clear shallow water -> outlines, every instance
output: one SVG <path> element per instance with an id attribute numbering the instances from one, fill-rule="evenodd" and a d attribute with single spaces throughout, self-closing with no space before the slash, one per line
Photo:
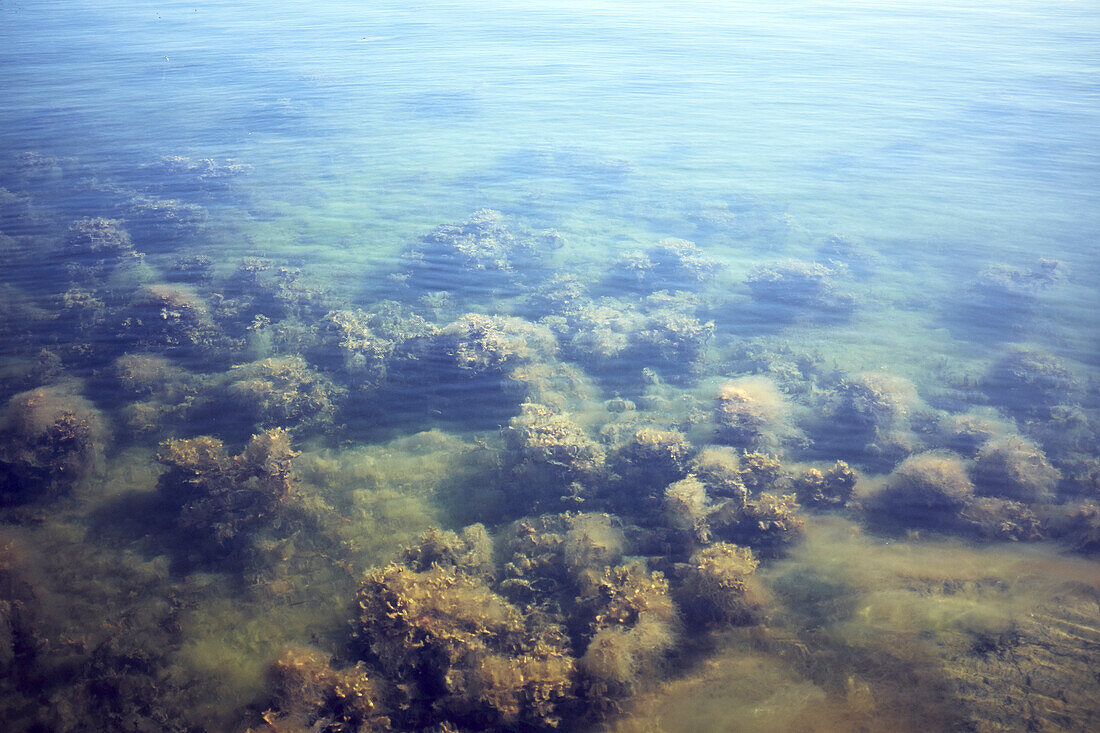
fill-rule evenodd
<path id="1" fill-rule="evenodd" d="M 961 659 L 1063 588 L 1013 586 L 993 600 L 979 583 L 960 592 L 999 621 L 944 620 L 916 630 L 866 620 L 893 582 L 839 570 L 825 601 L 789 589 L 829 573 L 819 564 L 888 542 L 914 546 L 914 568 L 953 556 L 952 541 L 998 557 L 1095 550 L 1098 225 L 1100 221 L 1100 14 L 1087 3 L 636 3 L 490 4 L 32 3 L 0 4 L 5 104 L 0 112 L 3 262 L 6 533 L 12 538 L 9 604 L 40 609 L 10 622 L 13 652 L 2 659 L 10 717 L 27 727 L 50 706 L 73 712 L 44 724 L 69 729 L 81 718 L 120 728 L 178 708 L 200 711 L 184 724 L 243 730 L 267 708 L 301 718 L 264 672 L 288 644 L 315 645 L 340 668 L 364 657 L 383 687 L 401 676 L 347 646 L 345 618 L 362 576 L 428 527 L 486 523 L 504 554 L 509 522 L 520 516 L 579 510 L 614 514 L 627 529 L 626 552 L 668 577 L 679 614 L 689 619 L 700 602 L 689 595 L 691 555 L 720 539 L 754 546 L 765 600 L 747 628 L 770 643 L 678 633 L 663 665 L 645 665 L 606 708 L 588 686 L 561 705 L 568 728 L 632 724 L 631 712 L 691 686 L 708 663 L 735 677 L 759 668 L 769 682 L 733 704 L 722 728 L 765 698 L 781 709 L 829 703 L 829 727 L 911 727 L 924 715 L 897 681 L 913 674 L 947 712 L 942 727 L 1021 719 L 1018 711 L 975 703 L 1004 692 L 995 682 L 972 691 Z M 790 475 L 845 459 L 861 473 L 843 531 L 823 542 L 821 511 L 807 506 L 806 539 L 779 553 L 712 514 L 729 497 L 710 485 L 691 538 L 661 492 L 631 473 L 630 440 L 641 427 L 681 429 L 692 447 L 666 478 L 679 480 L 708 443 L 780 454 Z M 224 506 L 178 495 L 164 441 L 215 435 L 237 456 L 252 433 L 289 428 L 298 489 L 315 522 L 300 528 L 276 509 L 219 523 Z M 591 471 L 536 451 L 517 416 L 524 400 L 547 405 L 596 446 Z M 37 424 L 70 409 L 104 450 L 60 450 L 74 465 L 54 473 Z M 739 430 L 724 432 L 713 407 L 723 381 L 762 374 L 783 397 L 751 389 Z M 1097 711 L 1071 695 L 1055 713 L 1025 695 L 1035 724 L 1085 729 Z M 593 633 L 582 619 L 586 587 L 534 599 L 572 605 L 569 658 L 583 659 Z M 133 675 L 102 617 L 165 649 Z M 374 313 L 385 299 L 402 304 L 395 321 L 370 320 L 370 339 L 325 314 L 359 308 Z M 472 233 L 473 257 L 455 236 L 423 237 L 487 207 L 501 215 Z M 133 242 L 105 252 L 72 224 L 107 217 Z M 912 454 L 953 450 L 937 480 L 892 471 Z M 523 726 L 499 712 L 464 719 L 453 701 L 436 707 L 456 725 Z M 1066 643 L 1081 660 L 1095 654 L 1095 609 L 1071 623 L 1089 630 Z M 60 558 L 86 564 L 87 587 L 71 592 L 53 577 Z M 996 653 L 1021 658 L 1054 644 L 1023 631 Z M 1055 576 L 1097 592 L 1074 560 L 1050 559 Z M 33 410 L 19 394 L 51 384 L 61 406 Z M 75 659 L 104 658 L 74 675 L 57 639 L 83 639 Z M 971 582 L 893 569 L 902 587 Z M 525 318 L 478 333 L 463 313 Z M 802 718 L 762 717 L 745 729 L 814 727 Z M 203 484 L 246 494 L 255 478 L 222 475 Z M 1003 440 L 1032 472 L 997 471 Z M 1085 688 L 1080 667 L 1068 662 L 1051 686 Z M 136 592 L 119 578 L 130 562 L 148 578 Z M 670 236 L 695 242 L 697 251 L 653 249 Z M 571 302 L 554 275 L 574 276 L 583 288 Z M 393 713 L 396 727 L 440 722 Z M 614 413 L 604 402 L 619 395 L 637 409 Z M 953 466 L 975 487 L 946 487 Z M 888 659 L 899 634 L 915 651 Z M 170 692 L 135 691 L 148 676 Z M 764 493 L 795 491 L 787 478 Z M 65 619 L 74 592 L 83 610 Z"/>

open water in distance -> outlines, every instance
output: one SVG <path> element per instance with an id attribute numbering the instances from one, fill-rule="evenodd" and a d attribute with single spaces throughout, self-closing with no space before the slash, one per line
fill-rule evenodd
<path id="1" fill-rule="evenodd" d="M 1100 9 L 1090 2 L 494 2 L 26 2 L 0 1 L 0 670 L 0 717 L 11 730 L 1072 730 L 1100 726 L 1094 671 L 1100 661 L 1100 317 Z"/>

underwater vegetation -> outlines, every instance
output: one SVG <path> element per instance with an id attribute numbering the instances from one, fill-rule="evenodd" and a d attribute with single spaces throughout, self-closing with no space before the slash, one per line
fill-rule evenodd
<path id="1" fill-rule="evenodd" d="M 74 280 L 87 281 L 104 281 L 122 267 L 140 265 L 144 257 L 142 253 L 135 250 L 130 234 L 124 229 L 121 221 L 98 217 L 78 220 L 71 225 L 65 237 L 62 253 L 74 263 L 70 267 L 70 275 Z"/>
<path id="2" fill-rule="evenodd" d="M 887 468 L 922 446 L 921 437 L 914 431 L 914 419 L 923 409 L 915 386 L 908 379 L 884 372 L 867 372 L 841 376 L 822 396 L 821 412 L 824 418 L 816 436 L 820 444 L 828 446 L 832 450 L 856 450 L 878 469 Z"/>
<path id="3" fill-rule="evenodd" d="M 665 239 L 646 249 L 629 251 L 621 256 L 606 279 L 606 288 L 613 290 L 625 290 L 649 293 L 665 290 L 670 291 L 692 291 L 712 278 L 721 268 L 720 264 L 710 257 L 693 242 L 681 239 Z"/>
<path id="4" fill-rule="evenodd" d="M 1012 416 L 1022 420 L 1050 418 L 1060 405 L 1076 402 L 1081 386 L 1078 378 L 1061 359 L 1045 351 L 1024 347 L 1012 347 L 993 363 L 983 381 L 985 390 L 996 398 Z"/>
<path id="5" fill-rule="evenodd" d="M 505 461 L 506 482 L 515 487 L 519 507 L 550 506 L 566 497 L 581 495 L 595 486 L 606 470 L 606 457 L 604 448 L 587 436 L 583 429 L 566 415 L 556 413 L 547 406 L 534 403 L 524 403 L 521 407 L 521 414 L 512 419 L 504 432 L 507 454 Z"/>
<path id="6" fill-rule="evenodd" d="M 981 494 L 1031 503 L 1052 501 L 1060 473 L 1049 462 L 1041 449 L 1033 443 L 1016 435 L 1001 439 L 991 439 L 979 448 L 974 467 L 974 478 L 977 491 Z"/>
<path id="7" fill-rule="evenodd" d="M 541 263 L 551 253 L 562 245 L 559 235 L 552 231 L 536 233 L 508 228 L 501 213 L 490 209 L 483 209 L 475 212 L 463 222 L 439 226 L 408 247 L 403 254 L 400 280 L 415 293 L 451 291 L 470 285 L 480 292 L 514 286 L 515 281 L 536 277 L 542 272 Z"/>
<path id="8" fill-rule="evenodd" d="M 565 356 L 605 379 L 642 378 L 643 368 L 655 369 L 669 375 L 669 379 L 675 381 L 690 380 L 702 367 L 715 328 L 714 321 L 702 319 L 696 303 L 681 291 L 659 291 L 637 301 L 604 296 L 591 298 L 578 291 L 569 295 L 565 301 L 555 304 L 555 311 L 540 320 L 555 333 Z M 560 284 L 555 282 L 547 286 L 556 290 Z"/>
<path id="9" fill-rule="evenodd" d="M 944 314 L 950 327 L 962 335 L 975 332 L 981 335 L 1009 335 L 1026 329 L 1041 312 L 1041 295 L 1066 279 L 1067 271 L 1065 263 L 1051 258 L 1040 258 L 1032 267 L 1023 268 L 1001 263 L 986 266 L 963 290 L 961 302 L 955 303 Z"/>
<path id="10" fill-rule="evenodd" d="M 173 523 L 182 540 L 179 561 L 198 566 L 217 564 L 224 568 L 235 567 L 248 572 L 261 572 L 286 553 L 281 545 L 293 543 L 298 534 L 309 532 L 311 542 L 338 545 L 340 541 L 328 528 L 334 518 L 333 511 L 320 497 L 306 495 L 301 490 L 291 460 L 297 455 L 291 448 L 289 432 L 277 427 L 253 436 L 241 453 L 231 456 L 220 439 L 208 436 L 185 439 L 170 439 L 162 444 L 155 459 L 168 469 L 159 477 L 157 489 L 164 503 L 174 515 Z"/>
<path id="11" fill-rule="evenodd" d="M 0 414 L 0 503 L 44 502 L 67 494 L 87 479 L 102 458 L 108 437 L 102 416 L 89 402 L 68 389 L 54 387 L 37 389 L 13 395 Z"/>
<path id="12" fill-rule="evenodd" d="M 311 355 L 312 360 L 323 368 L 336 374 L 338 379 L 354 390 L 373 390 L 381 386 L 385 381 L 397 350 L 403 344 L 411 339 L 435 336 L 439 329 L 420 316 L 407 312 L 397 302 L 381 303 L 370 313 L 360 310 L 338 310 L 329 312 L 314 327 L 315 346 Z"/>
<path id="13" fill-rule="evenodd" d="M 891 472 L 882 491 L 868 501 L 872 512 L 898 518 L 910 527 L 931 528 L 951 526 L 960 511 L 974 498 L 974 485 L 970 478 L 967 465 L 961 457 L 950 453 L 933 451 L 916 454 L 907 458 Z"/>
<path id="14" fill-rule="evenodd" d="M 256 429 L 270 429 L 283 426 L 302 432 L 333 429 L 336 413 L 345 391 L 308 366 L 307 362 L 300 356 L 270 358 L 248 364 L 234 366 L 225 389 L 228 404 L 250 418 Z"/>
<path id="15" fill-rule="evenodd" d="M 751 272 L 745 281 L 752 298 L 759 305 L 776 306 L 779 320 L 791 320 L 801 317 L 812 319 L 833 319 L 846 316 L 855 308 L 855 297 L 843 291 L 839 283 L 845 279 L 846 269 L 841 265 L 830 267 L 820 263 L 792 259 L 759 266 Z"/>
<path id="16" fill-rule="evenodd" d="M 182 285 L 155 284 L 140 288 L 124 311 L 117 339 L 126 351 L 142 351 L 175 355 L 185 358 L 204 360 L 228 347 L 224 335 L 214 322 L 210 308 L 197 293 Z"/>
<path id="17" fill-rule="evenodd" d="M 684 435 L 677 429 L 662 430 L 657 428 L 643 428 L 635 432 L 627 443 L 617 450 L 612 459 L 612 465 L 622 478 L 621 485 L 633 491 L 662 488 L 684 476 L 693 451 L 692 447 Z"/>
<path id="18" fill-rule="evenodd" d="M 660 663 L 675 637 L 676 610 L 663 577 L 636 564 L 616 566 L 621 540 L 600 515 L 550 515 L 534 524 L 522 519 L 502 536 L 504 565 L 495 563 L 492 541 L 482 525 L 467 526 L 460 534 L 432 529 L 404 553 L 404 561 L 368 571 L 356 593 L 346 653 L 333 661 L 307 649 L 290 649 L 271 666 L 277 688 L 264 719 L 276 727 L 296 720 L 334 730 L 457 728 L 552 729 L 593 712 L 585 709 L 604 699 L 609 706 L 632 690 L 646 670 Z M 563 594 L 578 593 L 574 609 L 567 614 L 550 601 Z M 560 587 L 544 581 L 559 577 Z"/>
<path id="19" fill-rule="evenodd" d="M 693 554 L 690 559 L 681 592 L 694 601 L 684 606 L 693 619 L 706 623 L 727 623 L 744 624 L 750 622 L 761 606 L 761 601 L 753 584 L 753 575 L 759 564 L 751 549 L 724 542 L 714 544 Z"/>
<path id="20" fill-rule="evenodd" d="M 121 406 L 118 410 L 118 424 L 129 431 L 135 440 L 145 437 L 156 437 L 183 424 L 203 402 L 201 379 L 163 356 L 152 354 L 128 353 L 117 358 L 99 375 L 100 389 L 108 393 L 113 392 Z"/>
<path id="21" fill-rule="evenodd" d="M 880 729 L 903 694 L 891 680 L 913 679 L 927 696 L 898 719 L 1003 724 L 990 699 L 1023 689 L 1006 665 L 1012 660 L 1045 684 L 1066 683 L 1066 721 L 1093 715 L 1071 687 L 1094 646 L 1072 651 L 1031 623 L 1018 622 L 1000 577 L 934 582 L 936 575 L 865 569 L 845 554 L 890 548 L 1030 547 L 1094 558 L 1100 550 L 1100 464 L 1095 455 L 1097 392 L 1082 366 L 1034 345 L 991 345 L 943 399 L 915 371 L 857 365 L 788 336 L 862 318 L 862 279 L 887 264 L 854 240 L 806 238 L 816 259 L 778 259 L 747 272 L 739 302 L 726 294 L 740 287 L 712 246 L 745 229 L 789 230 L 764 213 L 721 206 L 696 221 L 692 241 L 636 238 L 599 266 L 568 263 L 565 237 L 486 208 L 399 245 L 392 267 L 333 278 L 272 252 L 220 252 L 218 210 L 251 169 L 236 161 L 169 157 L 138 168 L 127 185 L 71 180 L 75 192 L 99 191 L 101 211 L 70 207 L 50 225 L 49 204 L 13 187 L 0 194 L 0 223 L 14 273 L 30 267 L 34 245 L 57 256 L 30 287 L 0 286 L 4 365 L 0 376 L 0 714 L 18 730 L 451 731 L 641 730 L 637 719 L 678 691 L 703 689 L 738 700 L 719 727 L 771 711 L 772 729 L 797 729 L 819 705 L 824 729 Z M 985 309 L 1013 300 L 1017 320 L 1038 316 L 1063 267 L 1045 259 L 1029 270 L 991 266 L 965 296 Z M 911 636 L 884 626 L 898 596 L 965 598 L 972 608 L 993 597 L 999 621 L 937 620 L 930 607 Z M 1076 644 L 1097 626 L 1083 600 L 1088 579 L 1025 607 L 1050 615 Z M 26 176 L 55 176 L 73 163 L 28 159 Z M 1068 673 L 1039 671 L 1058 654 L 1070 660 Z M 949 627 L 939 648 L 920 646 Z"/>
<path id="22" fill-rule="evenodd" d="M 747 377 L 721 385 L 715 403 L 715 419 L 718 442 L 750 451 L 770 450 L 777 451 L 783 441 L 794 433 L 794 429 L 789 423 L 789 409 L 783 396 L 771 381 L 762 377 Z"/>

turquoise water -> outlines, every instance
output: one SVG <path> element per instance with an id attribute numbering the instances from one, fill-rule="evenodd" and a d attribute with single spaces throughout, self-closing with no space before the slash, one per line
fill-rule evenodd
<path id="1" fill-rule="evenodd" d="M 1100 718 L 1088 669 L 1097 662 L 1100 330 L 1100 10 L 1088 2 L 481 2 L 150 3 L 0 2 L 0 355 L 0 676 L 0 714 L 20 730 L 544 729 L 698 730 L 1087 729 Z M 413 625 L 403 646 L 391 644 L 365 595 L 441 596 L 424 557 L 437 559 L 459 604 L 511 604 L 485 643 L 455 631 L 484 621 L 434 607 L 443 629 Z M 741 580 L 707 585 L 708 556 L 731 544 L 752 548 L 758 568 L 720 566 Z M 843 460 L 856 484 L 814 498 L 811 474 Z M 516 521 L 523 517 L 554 551 L 524 546 Z M 638 584 L 629 614 L 599 605 Z M 461 538 L 417 539 L 431 526 L 453 531 L 480 524 Z M 396 560 L 413 576 L 408 586 L 376 569 Z"/>

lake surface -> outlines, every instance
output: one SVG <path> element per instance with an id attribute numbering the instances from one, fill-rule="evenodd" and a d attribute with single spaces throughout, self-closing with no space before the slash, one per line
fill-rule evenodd
<path id="1" fill-rule="evenodd" d="M 1090 730 L 1100 725 L 1095 676 L 1100 648 L 1100 8 L 1089 2 L 479 2 L 26 2 L 0 1 L 0 624 L 0 717 L 12 731 L 576 730 L 581 731 Z"/>

